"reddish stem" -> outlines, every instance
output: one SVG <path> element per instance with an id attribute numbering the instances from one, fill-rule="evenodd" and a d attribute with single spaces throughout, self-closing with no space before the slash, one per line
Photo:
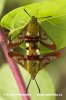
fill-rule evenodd
<path id="1" fill-rule="evenodd" d="M 14 60 L 9 57 L 8 55 L 8 51 L 9 51 L 7 47 L 7 39 L 5 35 L 5 33 L 1 28 L 0 31 L 0 44 L 6 59 L 10 66 L 12 72 L 14 76 L 18 86 L 21 94 L 26 94 L 26 87 L 23 79 L 18 67 L 14 61 Z M 30 97 L 26 95 L 23 95 L 22 97 L 23 99 L 21 100 L 30 100 Z"/>

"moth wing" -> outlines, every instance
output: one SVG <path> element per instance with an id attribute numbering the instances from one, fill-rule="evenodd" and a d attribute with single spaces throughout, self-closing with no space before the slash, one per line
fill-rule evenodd
<path id="1" fill-rule="evenodd" d="M 40 41 L 41 44 L 50 49 L 55 50 L 56 48 L 56 46 L 54 42 L 47 34 L 44 30 L 45 29 L 41 29 L 43 28 L 39 25 L 39 29 Z"/>
<path id="2" fill-rule="evenodd" d="M 45 66 L 53 61 L 54 61 L 62 55 L 62 53 L 60 52 L 54 52 L 52 53 L 51 53 L 44 55 L 41 61 L 40 62 L 40 70 L 45 67 Z"/>
<path id="3" fill-rule="evenodd" d="M 24 62 L 24 56 L 21 51 L 23 49 L 19 50 L 20 48 L 16 50 L 15 50 L 11 52 L 12 51 L 8 52 L 9 57 L 13 59 L 15 61 L 25 69 Z"/>
<path id="4" fill-rule="evenodd" d="M 18 36 L 19 39 L 21 39 L 26 35 L 27 29 L 28 24 L 26 25 L 25 26 L 20 32 Z"/>
<path id="5" fill-rule="evenodd" d="M 26 33 L 27 29 L 27 24 L 20 32 L 20 33 L 13 38 L 11 37 L 12 35 L 9 37 L 8 48 L 10 49 L 11 48 L 12 49 L 18 47 L 19 47 L 20 44 L 24 44 L 23 41 L 24 41 L 24 37 Z M 12 38 L 12 39 L 11 40 L 11 38 Z"/>
<path id="6" fill-rule="evenodd" d="M 28 26 L 28 24 L 24 26 L 24 28 L 21 29 L 20 32 L 13 37 L 13 34 L 9 37 L 9 42 L 14 44 L 14 43 L 19 43 L 24 40 L 24 37 L 27 31 L 27 26 Z M 12 37 L 13 37 L 13 38 Z"/>

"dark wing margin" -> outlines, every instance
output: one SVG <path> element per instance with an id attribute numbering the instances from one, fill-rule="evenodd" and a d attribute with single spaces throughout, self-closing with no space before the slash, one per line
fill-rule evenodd
<path id="1" fill-rule="evenodd" d="M 14 48 L 18 47 L 22 42 L 23 44 L 25 33 L 26 35 L 27 30 L 27 26 L 28 24 L 20 31 L 21 32 L 12 39 L 11 38 L 12 34 L 9 38 L 8 48 L 11 49 L 9 48 Z"/>
<path id="2" fill-rule="evenodd" d="M 54 52 L 46 54 L 42 57 L 42 60 L 40 62 L 40 69 L 38 70 L 40 70 L 45 67 L 46 67 L 46 65 L 58 59 L 62 54 L 62 52 Z"/>
<path id="3" fill-rule="evenodd" d="M 47 34 L 44 30 L 45 29 L 41 29 L 43 28 L 39 25 L 39 31 L 40 39 L 40 43 L 46 47 L 52 50 L 56 50 L 56 44 L 54 42 Z"/>

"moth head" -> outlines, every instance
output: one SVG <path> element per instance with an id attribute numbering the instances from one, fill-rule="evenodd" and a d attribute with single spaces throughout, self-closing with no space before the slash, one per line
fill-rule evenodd
<path id="1" fill-rule="evenodd" d="M 33 16 L 31 18 L 31 22 L 36 22 L 37 20 L 37 18 Z"/>
<path id="2" fill-rule="evenodd" d="M 25 8 L 24 10 L 28 15 L 29 16 L 31 17 L 31 20 L 29 21 L 33 22 L 37 22 L 37 18 L 35 16 L 31 16 L 26 10 Z"/>

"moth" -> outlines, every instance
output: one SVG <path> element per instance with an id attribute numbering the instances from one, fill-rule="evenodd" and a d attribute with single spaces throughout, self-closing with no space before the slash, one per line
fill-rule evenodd
<path id="1" fill-rule="evenodd" d="M 36 83 L 38 88 L 40 94 L 40 89 L 35 78 L 38 72 L 46 66 L 46 65 L 55 60 L 62 55 L 61 54 L 60 52 L 56 52 L 50 53 L 43 55 L 40 54 L 40 45 L 38 44 L 41 44 L 47 48 L 54 50 L 56 50 L 56 45 L 53 40 L 49 37 L 45 31 L 38 22 L 38 19 L 34 16 L 30 16 L 30 15 L 24 8 L 24 10 L 30 17 L 31 18 L 27 25 L 22 29 L 18 35 L 16 41 L 14 38 L 13 40 L 9 39 L 8 46 L 8 47 L 10 51 L 9 50 L 8 55 L 12 58 L 26 70 L 27 70 L 31 77 L 31 78 L 28 84 L 27 89 L 27 91 L 31 80 L 31 79 L 35 80 Z M 26 54 L 24 55 L 23 56 L 22 51 L 18 50 L 16 50 L 23 42 L 24 42 L 26 46 L 25 50 L 26 48 Z M 44 18 L 48 18 L 52 16 L 46 16 L 48 17 L 44 17 Z"/>

